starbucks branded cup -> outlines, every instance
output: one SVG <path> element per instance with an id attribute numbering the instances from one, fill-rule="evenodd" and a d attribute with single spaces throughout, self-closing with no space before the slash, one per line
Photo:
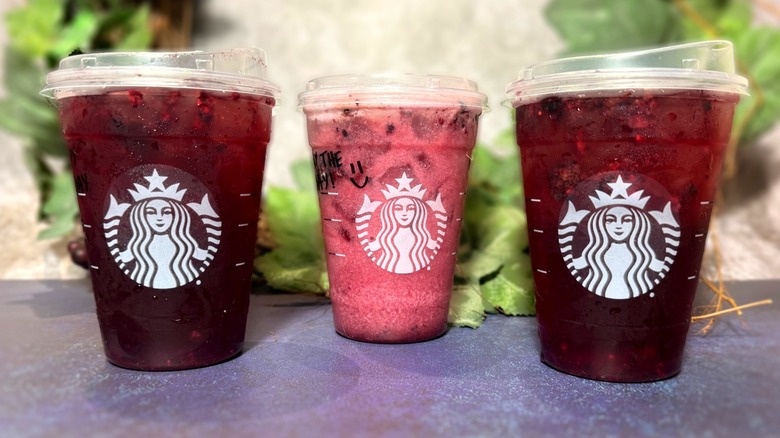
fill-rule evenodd
<path id="1" fill-rule="evenodd" d="M 228 359 L 241 352 L 245 331 L 264 162 L 271 129 L 271 113 L 280 89 L 266 79 L 265 54 L 258 49 L 237 49 L 217 52 L 105 53 L 71 56 L 61 61 L 59 69 L 49 74 L 42 94 L 56 100 L 70 156 L 86 242 L 100 328 L 108 361 L 120 366 L 140 370 L 172 370 L 204 366 Z"/>
<path id="2" fill-rule="evenodd" d="M 311 81 L 298 100 L 305 115 L 317 181 L 335 326 L 337 333 L 352 339 L 380 343 L 422 342 L 445 333 L 471 152 L 475 144 L 479 117 L 485 109 L 486 99 L 473 82 L 452 76 L 407 75 L 352 75 L 325 77 Z"/>
<path id="3" fill-rule="evenodd" d="M 509 101 L 516 111 L 517 139 L 521 154 L 542 361 L 564 372 L 593 379 L 622 382 L 642 382 L 668 378 L 680 371 L 705 242 L 723 157 L 729 139 L 735 105 L 747 89 L 747 80 L 735 75 L 732 45 L 725 41 L 709 41 L 634 52 L 561 59 L 523 69 L 518 80 L 506 87 Z"/>

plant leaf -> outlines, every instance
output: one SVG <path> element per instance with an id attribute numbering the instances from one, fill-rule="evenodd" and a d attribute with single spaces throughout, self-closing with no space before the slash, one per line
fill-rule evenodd
<path id="1" fill-rule="evenodd" d="M 458 255 L 459 264 L 456 271 L 456 281 L 471 290 L 478 291 L 482 301 L 482 309 L 489 313 L 500 312 L 511 315 L 534 315 L 534 305 L 530 266 L 530 259 L 526 253 L 528 243 L 527 236 L 526 218 L 519 206 L 522 202 L 522 184 L 520 180 L 520 165 L 513 130 L 508 128 L 495 142 L 496 149 L 505 153 L 503 157 L 480 145 L 474 150 Z"/>
<path id="2" fill-rule="evenodd" d="M 5 51 L 4 82 L 7 92 L 9 96 L 18 94 L 28 96 L 37 95 L 42 86 L 43 80 L 45 73 L 43 67 L 36 63 L 34 59 L 20 52 L 12 46 L 8 46 Z"/>
<path id="3" fill-rule="evenodd" d="M 743 96 L 741 101 L 737 108 L 734 125 L 743 141 L 750 141 L 771 128 L 780 117 L 780 58 L 774 54 L 780 53 L 780 30 L 766 27 L 755 27 L 747 30 L 734 38 L 736 56 L 739 62 L 739 67 L 751 82 L 750 96 Z"/>
<path id="4" fill-rule="evenodd" d="M 668 3 L 663 0 L 628 1 L 624 0 L 552 0 L 547 6 L 545 13 L 548 20 L 566 42 L 568 53 L 584 53 L 598 51 L 610 51 L 650 46 L 660 44 L 679 36 L 681 32 L 678 18 Z"/>
<path id="5" fill-rule="evenodd" d="M 23 148 L 23 158 L 25 163 L 32 175 L 37 187 L 39 195 L 39 202 L 41 206 L 45 203 L 45 199 L 50 191 L 51 181 L 53 173 L 50 167 L 33 148 L 28 146 Z M 44 219 L 44 215 L 39 206 L 38 213 L 38 219 Z"/>
<path id="6" fill-rule="evenodd" d="M 267 193 L 264 208 L 269 228 L 277 245 L 274 249 L 258 258 L 255 263 L 256 269 L 261 272 L 270 286 L 277 289 L 318 293 L 325 293 L 327 289 L 327 282 L 323 240 L 321 231 L 319 209 L 314 191 L 303 192 L 279 187 L 270 187 Z"/>
<path id="7" fill-rule="evenodd" d="M 74 50 L 78 48 L 86 49 L 91 47 L 91 41 L 97 32 L 99 21 L 97 16 L 92 10 L 86 9 L 81 9 L 76 14 L 71 21 L 60 32 L 55 42 L 50 49 L 48 53 L 56 59 L 60 59 L 70 54 Z"/>
<path id="8" fill-rule="evenodd" d="M 484 305 L 482 296 L 480 295 L 478 286 L 466 285 L 460 285 L 453 288 L 451 301 L 448 316 L 448 322 L 453 326 L 477 328 L 481 325 L 485 318 Z"/>
<path id="9" fill-rule="evenodd" d="M 311 161 L 307 160 L 298 160 L 291 164 L 291 173 L 296 186 L 300 190 L 308 192 L 314 192 L 316 188 L 315 170 Z"/>
<path id="10" fill-rule="evenodd" d="M 262 273 L 266 281 L 272 288 L 280 290 L 320 293 L 325 293 L 328 289 L 327 284 L 322 280 L 327 280 L 327 276 L 323 277 L 323 267 L 316 263 L 305 264 L 285 256 L 285 250 L 275 250 L 257 258 L 255 262 L 255 268 Z"/>
<path id="11" fill-rule="evenodd" d="M 499 150 L 504 154 L 493 153 L 486 146 L 478 145 L 472 153 L 472 161 L 469 173 L 469 193 L 474 192 L 473 198 L 484 198 L 489 204 L 498 203 L 513 205 L 521 205 L 523 194 L 517 145 L 514 140 L 514 129 L 509 129 L 500 134 L 495 144 L 502 145 Z"/>
<path id="12" fill-rule="evenodd" d="M 496 311 L 508 315 L 516 316 L 521 315 L 526 316 L 535 315 L 535 303 L 533 289 L 533 281 L 530 269 L 530 257 L 524 254 L 518 256 L 520 262 L 505 266 L 498 275 L 481 285 L 481 289 L 484 299 L 491 304 Z"/>
<path id="13" fill-rule="evenodd" d="M 55 175 L 51 180 L 51 190 L 49 195 L 42 208 L 42 212 L 51 219 L 51 223 L 48 228 L 42 231 L 38 237 L 42 239 L 57 238 L 68 234 L 74 227 L 74 220 L 78 212 L 78 207 L 73 179 L 71 173 L 66 171 Z"/>
<path id="14" fill-rule="evenodd" d="M 125 25 L 123 38 L 116 44 L 116 49 L 121 50 L 135 50 L 148 48 L 152 42 L 153 36 L 150 25 L 150 8 L 148 4 L 141 4 L 135 11 L 126 22 Z"/>
<path id="15" fill-rule="evenodd" d="M 41 58 L 48 52 L 51 44 L 56 38 L 60 29 L 60 24 L 63 18 L 63 2 L 59 0 L 29 0 L 25 6 L 8 12 L 6 16 L 6 23 L 8 28 L 10 45 L 17 51 L 25 54 L 32 59 Z"/>
<path id="16" fill-rule="evenodd" d="M 494 274 L 500 271 L 506 261 L 502 258 L 478 249 L 472 249 L 466 256 L 467 260 L 463 263 L 459 263 L 455 275 L 466 280 L 472 284 L 479 284 L 481 280 Z"/>
<path id="17" fill-rule="evenodd" d="M 746 0 L 727 0 L 723 1 L 703 0 L 687 0 L 683 2 L 672 2 L 681 21 L 682 35 L 681 40 L 693 41 L 720 38 L 729 38 L 742 32 L 751 26 L 752 18 L 752 8 Z"/>

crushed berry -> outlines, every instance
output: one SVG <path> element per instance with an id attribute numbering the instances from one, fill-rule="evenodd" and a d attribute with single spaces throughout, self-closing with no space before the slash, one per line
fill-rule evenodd
<path id="1" fill-rule="evenodd" d="M 68 242 L 67 247 L 71 260 L 75 264 L 85 269 L 89 269 L 89 260 L 88 255 L 86 249 L 86 239 L 82 238 L 78 238 L 80 239 L 75 239 Z"/>
<path id="2" fill-rule="evenodd" d="M 128 97 L 131 104 L 133 108 L 135 108 L 143 104 L 143 94 L 135 90 L 130 90 L 128 93 Z"/>
<path id="3" fill-rule="evenodd" d="M 209 122 L 213 119 L 214 99 L 208 94 L 204 92 L 200 94 L 197 100 L 198 113 L 201 119 L 205 122 Z"/>
<path id="4" fill-rule="evenodd" d="M 561 98 L 559 97 L 550 97 L 541 101 L 540 105 L 541 105 L 543 111 L 552 119 L 556 119 L 560 116 L 562 111 L 565 107 Z"/>

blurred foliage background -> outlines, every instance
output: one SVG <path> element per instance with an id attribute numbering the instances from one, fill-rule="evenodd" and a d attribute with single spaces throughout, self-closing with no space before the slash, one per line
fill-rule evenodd
<path id="1" fill-rule="evenodd" d="M 4 66 L 7 95 L 0 102 L 0 128 L 16 135 L 23 140 L 26 163 L 36 182 L 40 198 L 39 219 L 49 225 L 39 234 L 42 239 L 77 234 L 77 204 L 65 146 L 60 131 L 56 110 L 38 94 L 45 74 L 57 66 L 59 60 L 75 51 L 186 49 L 192 29 L 192 1 L 74 0 L 30 0 L 5 16 L 9 39 Z M 739 73 L 750 79 L 750 94 L 738 106 L 733 135 L 724 167 L 725 179 L 736 174 L 736 150 L 749 144 L 775 124 L 780 117 L 780 31 L 776 27 L 755 25 L 755 12 L 778 14 L 777 4 L 765 0 L 549 0 L 543 16 L 566 44 L 562 56 L 643 48 L 704 39 L 729 39 L 735 44 Z M 533 299 L 529 260 L 524 248 L 527 236 L 513 126 L 509 126 L 488 144 L 479 144 L 473 158 L 451 318 L 456 325 L 479 326 L 487 311 L 513 315 L 533 313 Z M 260 256 L 256 260 L 257 277 L 277 289 L 327 293 L 327 282 L 310 163 L 304 162 L 294 165 L 296 188 L 269 187 L 266 194 L 266 214 L 261 221 Z"/>
<path id="2" fill-rule="evenodd" d="M 737 172 L 735 157 L 737 145 L 751 142 L 774 125 L 780 117 L 780 81 L 780 28 L 754 25 L 755 5 L 763 4 L 762 12 L 780 14 L 776 4 L 758 0 L 650 0 L 634 1 L 612 0 L 552 0 L 546 11 L 547 19 L 565 41 L 567 46 L 566 54 L 571 55 L 666 45 L 681 42 L 714 39 L 725 39 L 734 42 L 738 73 L 748 78 L 750 85 L 750 95 L 742 99 L 737 109 L 729 152 L 724 163 L 724 176 L 729 179 Z"/>
<path id="3" fill-rule="evenodd" d="M 5 56 L 4 74 L 7 96 L 0 101 L 0 128 L 20 137 L 24 141 L 26 163 L 36 182 L 40 196 L 39 218 L 50 225 L 40 233 L 40 238 L 57 238 L 73 232 L 78 212 L 74 187 L 67 160 L 67 147 L 61 134 L 56 108 L 39 95 L 46 73 L 57 67 L 61 59 L 77 51 L 140 50 L 152 48 L 182 48 L 189 45 L 188 2 L 170 1 L 143 2 L 135 0 L 29 0 L 23 7 L 10 11 L 5 17 L 9 38 Z"/>
<path id="4" fill-rule="evenodd" d="M 751 95 L 743 98 L 737 108 L 732 137 L 724 163 L 724 178 L 732 178 L 736 171 L 736 149 L 741 144 L 748 144 L 771 127 L 780 117 L 780 55 L 780 29 L 753 25 L 753 3 L 747 0 L 550 0 L 544 16 L 567 44 L 562 56 L 569 56 L 652 47 L 709 39 L 727 39 L 734 42 L 739 74 L 749 78 Z M 534 313 L 533 284 L 527 246 L 527 232 L 517 148 L 515 143 L 513 126 L 509 126 L 490 144 L 478 144 L 474 152 L 462 228 L 455 282 L 450 310 L 450 323 L 461 326 L 478 327 L 487 313 L 501 313 L 509 315 L 529 315 Z M 318 220 L 311 217 L 317 211 L 313 178 L 305 180 L 312 172 L 306 162 L 295 165 L 306 172 L 297 171 L 297 188 L 271 188 L 267 195 L 267 215 L 272 241 L 255 263 L 258 272 L 272 288 L 317 293 L 327 293 L 327 275 Z M 308 214 L 294 214 L 303 206 L 311 206 Z"/>

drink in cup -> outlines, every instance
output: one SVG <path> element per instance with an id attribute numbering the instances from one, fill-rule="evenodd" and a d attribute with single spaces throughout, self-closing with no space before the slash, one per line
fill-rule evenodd
<path id="1" fill-rule="evenodd" d="M 64 59 L 57 70 L 48 75 L 44 95 L 56 99 L 69 150 L 88 254 L 99 323 L 108 360 L 119 366 L 143 370 L 171 370 L 204 366 L 225 360 L 241 352 L 245 331 L 264 161 L 271 128 L 271 115 L 279 89 L 266 80 L 265 53 L 256 49 L 237 49 L 223 52 L 113 53 L 78 55 Z"/>
<path id="2" fill-rule="evenodd" d="M 445 332 L 471 152 L 475 144 L 479 116 L 485 109 L 486 98 L 471 81 L 451 77 L 427 75 L 345 75 L 312 80 L 298 100 L 305 114 L 317 181 L 336 332 L 346 337 L 367 342 L 399 343 L 429 340 Z"/>
<path id="3" fill-rule="evenodd" d="M 542 361 L 564 372 L 593 379 L 623 382 L 653 381 L 673 376 L 679 372 L 724 150 L 729 140 L 735 103 L 746 90 L 747 80 L 735 75 L 732 48 L 729 42 L 711 41 L 629 53 L 561 59 L 527 68 L 506 90 L 516 112 L 517 139 L 521 152 Z"/>

